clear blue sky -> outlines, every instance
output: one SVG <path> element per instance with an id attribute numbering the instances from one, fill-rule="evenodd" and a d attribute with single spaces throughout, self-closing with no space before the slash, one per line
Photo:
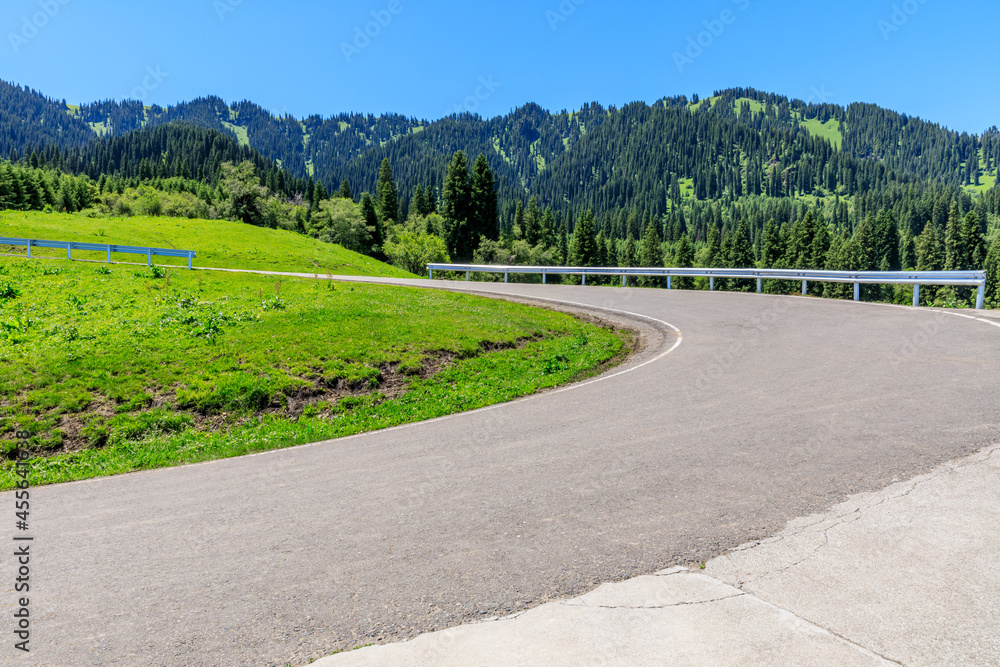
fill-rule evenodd
<path id="1" fill-rule="evenodd" d="M 772 0 L 715 0 L 692 2 L 581 0 L 428 1 L 424 0 L 283 0 L 4 0 L 0 9 L 0 78 L 29 86 L 70 103 L 141 96 L 145 102 L 166 105 L 213 93 L 231 102 L 249 98 L 276 113 L 330 115 L 341 111 L 396 112 L 434 120 L 461 106 L 487 116 L 503 114 L 531 100 L 555 112 L 593 101 L 615 105 L 679 94 L 709 95 L 714 89 L 748 86 L 804 99 L 823 99 L 834 103 L 871 102 L 973 133 L 1000 123 L 1000 90 L 995 69 L 1000 59 L 1000 4 L 959 0 L 850 0 L 833 3 L 806 3 Z M 366 26 L 375 36 L 356 40 L 356 31 L 374 20 L 373 11 L 387 24 Z"/>

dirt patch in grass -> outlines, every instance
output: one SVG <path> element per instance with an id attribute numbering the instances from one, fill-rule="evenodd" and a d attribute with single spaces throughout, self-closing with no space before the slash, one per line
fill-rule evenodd
<path id="1" fill-rule="evenodd" d="M 301 378 L 307 385 L 290 392 L 273 396 L 266 407 L 251 411 L 204 414 L 194 410 L 180 410 L 176 408 L 176 387 L 169 391 L 149 391 L 150 399 L 142 409 L 123 412 L 113 400 L 102 397 L 93 401 L 84 412 L 62 414 L 55 427 L 62 436 L 61 446 L 30 448 L 35 456 L 48 457 L 91 449 L 99 449 L 107 444 L 107 438 L 95 441 L 92 425 L 107 423 L 118 415 L 132 415 L 155 411 L 165 411 L 184 416 L 193 428 L 200 431 L 215 431 L 259 421 L 266 416 L 297 420 L 305 414 L 312 417 L 329 417 L 353 409 L 349 399 L 368 399 L 374 405 L 404 396 L 413 381 L 430 379 L 463 358 L 472 358 L 496 352 L 523 348 L 527 344 L 540 340 L 544 337 L 537 335 L 519 338 L 516 342 L 503 343 L 482 342 L 476 354 L 462 356 L 452 351 L 441 350 L 423 354 L 420 367 L 404 366 L 403 361 L 380 364 L 373 382 L 363 381 L 351 382 L 341 378 L 331 382 Z"/>

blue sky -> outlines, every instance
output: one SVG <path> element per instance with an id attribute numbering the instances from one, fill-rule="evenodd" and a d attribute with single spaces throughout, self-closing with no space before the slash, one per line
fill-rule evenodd
<path id="1" fill-rule="evenodd" d="M 163 105 L 214 93 L 231 102 L 249 98 L 276 113 L 329 115 L 343 111 L 396 112 L 434 120 L 460 107 L 493 117 L 532 100 L 551 110 L 572 109 L 590 101 L 616 105 L 680 94 L 708 96 L 714 89 L 747 86 L 800 98 L 840 103 L 871 102 L 973 133 L 1000 123 L 1000 87 L 995 84 L 1000 42 L 993 36 L 1000 23 L 1000 4 L 959 0 L 849 0 L 837 3 L 800 3 L 759 0 L 710 0 L 706 2 L 611 2 L 607 0 L 517 0 L 495 1 L 359 0 L 354 2 L 306 0 L 4 0 L 0 9 L 0 78 L 29 86 L 70 103 L 131 97 Z"/>

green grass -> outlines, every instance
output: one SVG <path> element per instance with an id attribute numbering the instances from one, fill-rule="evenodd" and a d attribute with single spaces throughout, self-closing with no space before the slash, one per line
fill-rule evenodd
<path id="1" fill-rule="evenodd" d="M 811 135 L 824 138 L 831 142 L 834 147 L 839 150 L 844 140 L 839 128 L 839 121 L 833 118 L 825 123 L 816 118 L 800 121 L 800 125 L 804 127 L 809 131 Z"/>
<path id="2" fill-rule="evenodd" d="M 412 274 L 337 246 L 289 231 L 255 227 L 241 223 L 221 220 L 194 220 L 162 217 L 92 218 L 79 214 L 0 211 L 0 236 L 183 249 L 196 251 L 195 267 L 230 268 L 343 275 L 413 278 Z M 65 250 L 33 249 L 33 256 L 65 257 Z M 74 258 L 105 261 L 106 253 L 74 252 Z M 158 257 L 154 260 L 161 265 L 186 266 L 187 259 Z M 146 259 L 140 255 L 112 255 L 113 261 L 142 263 Z M 0 252 L 26 253 L 24 248 L 0 248 Z"/>
<path id="3" fill-rule="evenodd" d="M 98 265 L 67 261 L 0 258 L 0 445 L 5 456 L 0 469 L 0 490 L 14 485 L 12 457 L 18 430 L 30 433 L 32 485 L 47 484 L 235 456 L 379 429 L 503 402 L 595 373 L 624 349 L 619 335 L 560 313 L 474 296 L 431 290 L 226 273 Z"/>
<path id="4" fill-rule="evenodd" d="M 221 121 L 221 124 L 235 134 L 238 141 L 241 146 L 249 146 L 250 144 L 248 136 L 248 131 L 246 127 L 243 127 L 230 122 Z"/>

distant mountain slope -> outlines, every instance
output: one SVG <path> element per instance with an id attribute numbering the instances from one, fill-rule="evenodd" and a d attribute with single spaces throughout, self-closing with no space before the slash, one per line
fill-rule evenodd
<path id="1" fill-rule="evenodd" d="M 82 145 L 94 139 L 94 131 L 85 122 L 68 114 L 67 104 L 49 98 L 34 90 L 0 81 L 0 157 L 6 158 L 22 154 L 34 147 L 55 143 L 62 148 Z"/>
<path id="2" fill-rule="evenodd" d="M 722 90 L 707 99 L 665 98 L 652 105 L 637 103 L 618 109 L 592 103 L 575 112 L 551 113 L 532 103 L 493 119 L 460 114 L 430 123 L 399 115 L 340 114 L 329 118 L 278 116 L 247 100 L 231 105 L 217 97 L 205 97 L 165 108 L 130 101 L 104 101 L 73 108 L 25 88 L 0 82 L 0 156 L 24 153 L 54 143 L 64 150 L 179 121 L 222 133 L 277 164 L 293 179 L 312 177 L 332 191 L 345 178 L 355 192 L 374 191 L 379 163 L 388 157 L 398 181 L 404 206 L 418 184 L 440 187 L 450 154 L 461 149 L 473 156 L 484 152 L 494 169 L 502 200 L 513 201 L 536 195 L 547 205 L 593 206 L 597 209 L 626 205 L 663 213 L 668 201 L 689 194 L 699 199 L 716 199 L 754 191 L 783 197 L 790 194 L 851 194 L 879 182 L 914 178 L 977 190 L 993 186 L 1000 161 L 1000 136 L 994 127 L 980 136 L 954 132 L 942 126 L 868 104 L 814 104 L 748 88 Z M 188 164 L 192 177 L 202 165 Z"/>

